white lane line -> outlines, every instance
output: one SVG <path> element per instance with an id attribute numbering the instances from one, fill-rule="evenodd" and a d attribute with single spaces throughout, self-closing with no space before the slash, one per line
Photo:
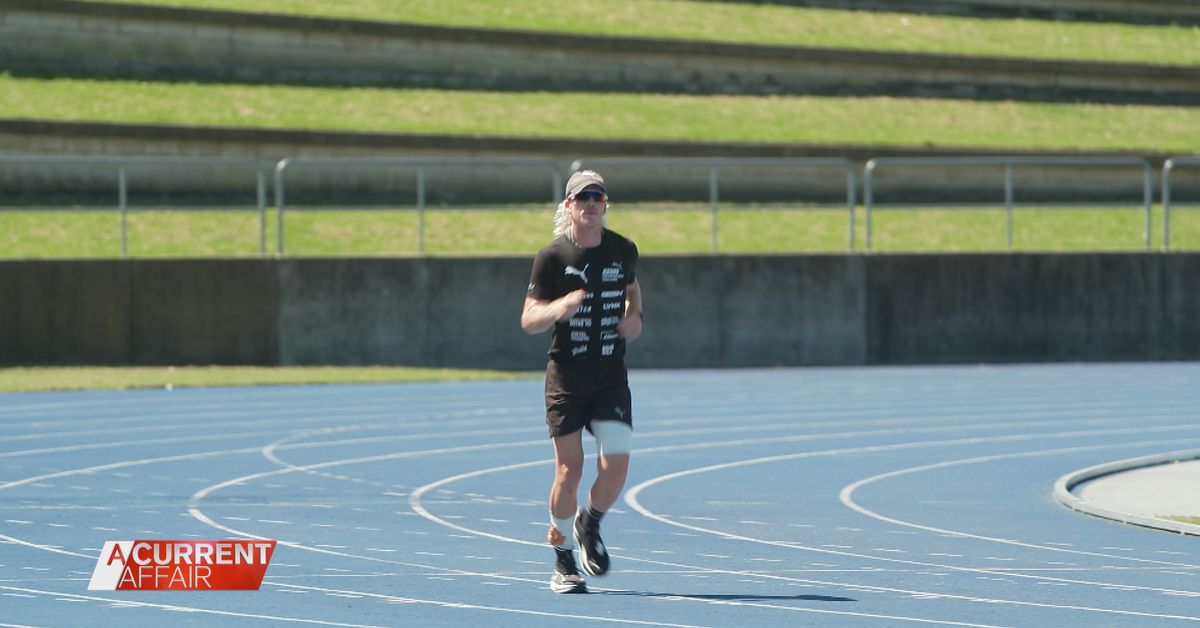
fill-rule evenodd
<path id="1" fill-rule="evenodd" d="M 459 531 L 470 533 L 507 542 L 518 543 L 540 546 L 541 544 L 518 539 L 513 539 L 486 532 L 476 531 L 466 527 L 455 524 L 433 515 L 420 504 L 420 497 L 430 490 L 438 489 L 447 484 L 471 477 L 535 465 L 543 465 L 551 460 L 541 460 L 500 467 L 482 469 L 478 471 L 460 474 L 421 487 L 409 496 L 409 502 L 415 512 L 444 526 L 454 528 Z M 953 439 L 949 441 L 906 443 L 887 445 L 875 445 L 875 447 L 833 450 L 828 450 L 815 453 L 794 454 L 783 456 L 768 456 L 764 459 L 756 459 L 754 463 L 799 457 L 807 457 L 817 455 L 839 455 L 847 453 L 863 453 L 863 451 L 875 451 L 921 447 L 931 447 L 931 445 L 948 445 L 965 443 L 994 442 L 1026 441 L 1035 437 L 1048 437 L 1048 435 L 1018 435 L 981 438 Z M 848 552 L 831 552 L 835 554 L 898 562 L 907 562 L 918 566 L 957 570 L 995 575 L 1005 575 L 1001 573 L 995 573 L 985 569 L 973 569 L 910 561 L 889 560 L 885 558 L 870 556 L 848 554 Z M 1159 616 L 1155 615 L 1140 614 L 1134 611 L 1111 611 L 1107 609 L 1092 609 L 1079 606 L 1078 610 L 1091 610 L 1101 612 L 1116 612 L 1120 614 L 1127 612 L 1134 615 L 1145 616 Z M 663 448 L 654 448 L 649 450 L 672 450 L 694 448 L 695 444 L 687 445 L 669 445 Z M 730 538 L 746 538 L 719 532 L 705 530 L 701 528 L 680 525 L 693 528 L 699 531 L 718 534 Z M 829 551 L 810 548 L 804 548 L 795 544 L 778 544 L 792 549 L 809 549 L 813 551 Z M 1060 437 L 1079 436 L 1081 432 L 1057 432 L 1055 436 Z M 1105 582 L 1093 582 L 1079 581 L 1078 584 L 1086 584 L 1096 586 L 1111 586 Z M 626 495 L 626 503 L 632 495 L 636 496 L 636 491 L 643 489 L 646 483 L 630 491 L 630 495 Z M 1124 433 L 1136 430 L 1105 430 L 1105 432 L 1119 432 Z M 1044 576 L 1031 575 L 1024 578 L 1044 579 Z M 741 466 L 748 462 L 731 463 L 734 466 Z M 1008 603 L 1023 604 L 1012 600 L 1003 600 Z M 682 473 L 687 474 L 697 472 L 695 468 L 691 471 Z M 762 542 L 762 539 L 747 539 L 756 542 Z M 1089 430 L 1081 433 L 1093 433 L 1097 431 Z M 726 468 L 731 465 L 719 465 L 718 467 Z M 661 482 L 661 477 L 651 482 Z M 332 465 L 332 462 L 327 462 L 323 465 Z M 678 525 L 673 522 L 667 521 L 671 525 Z M 636 503 L 635 510 L 641 505 Z M 672 478 L 680 475 L 672 474 Z"/>
<path id="2" fill-rule="evenodd" d="M 654 478 L 627 491 L 625 501 L 633 505 L 638 494 L 649 486 L 687 476 L 739 467 L 808 458 L 932 447 L 1003 442 L 1022 442 L 1035 439 L 1074 438 L 1083 436 L 1114 435 L 1160 431 L 1153 427 L 1109 430 L 1089 430 L 1043 434 L 1027 434 L 932 441 L 916 441 L 894 444 L 830 450 L 824 450 L 769 456 L 690 469 Z M 942 463 L 882 474 L 852 484 L 842 490 L 844 504 L 869 516 L 894 524 L 947 534 L 959 538 L 971 538 L 1016 544 L 1035 548 L 1126 560 L 1147 562 L 1176 567 L 1193 567 L 1194 565 L 1103 554 L 1049 547 L 922 526 L 878 515 L 847 501 L 857 487 L 874 480 L 904 473 L 961 463 Z M 1109 449 L 1118 447 L 1159 445 L 1167 442 L 1178 443 L 1179 438 L 1168 441 L 1147 441 L 1054 449 L 1046 452 L 1073 452 Z M 1015 454 L 984 457 L 989 459 L 1052 454 L 1035 452 L 1020 452 Z M 689 447 L 689 444 L 645 449 L 641 453 L 672 450 L 676 447 Z M 472 473 L 447 479 L 449 480 L 466 479 Z M 672 526 L 689 527 L 676 522 L 669 522 Z M 633 507 L 648 516 L 648 511 L 639 510 L 640 504 Z M 1200 429 L 1200 426 L 1186 426 L 1191 430 Z"/>
<path id="3" fill-rule="evenodd" d="M 546 465 L 554 462 L 549 459 L 478 470 L 445 478 L 415 489 L 410 500 L 413 509 L 426 518 L 441 525 L 472 534 L 505 542 L 544 547 L 544 543 L 513 538 L 464 527 L 437 517 L 424 508 L 420 501 L 422 495 L 447 484 L 469 478 L 538 465 Z M 934 620 L 925 618 L 883 615 L 774 605 L 759 603 L 725 601 L 666 595 L 660 599 L 675 601 L 686 601 L 748 606 L 793 612 L 809 612 L 923 623 L 977 627 L 981 624 Z M 674 567 L 707 576 L 715 574 L 739 576 L 750 576 L 798 583 L 845 587 L 863 590 L 884 590 L 876 587 L 864 587 L 842 583 L 809 580 L 779 576 L 768 576 L 753 572 L 718 569 L 643 559 L 636 559 L 625 556 L 621 559 L 650 564 Z M 978 600 L 978 598 L 962 598 Z"/>
<path id="4" fill-rule="evenodd" d="M 1147 613 L 1072 605 L 1042 603 L 1019 600 L 988 598 L 980 596 L 963 595 L 929 592 L 834 581 L 823 581 L 797 578 L 766 573 L 716 569 L 705 570 L 715 574 L 750 576 L 767 580 L 791 582 L 826 587 L 839 587 L 846 590 L 881 593 L 894 593 L 934 600 L 941 599 L 972 602 L 984 604 L 1023 606 L 1042 608 L 1109 613 L 1161 619 L 1172 619 L 1188 621 L 1200 621 L 1199 617 Z M 625 556 L 622 560 L 674 567 L 682 569 L 706 569 L 689 565 L 634 558 Z M 1037 583 L 1041 584 L 1061 584 L 1059 583 Z"/>
<path id="5" fill-rule="evenodd" d="M 258 453 L 261 448 L 244 448 L 240 449 L 221 450 L 143 459 L 122 461 L 69 470 L 53 472 L 0 483 L 0 491 L 26 485 L 35 484 L 43 480 L 82 475 L 88 475 L 104 471 L 168 462 L 189 461 L 219 457 Z M 56 546 L 34 543 L 0 533 L 0 540 L 29 547 L 34 549 L 95 560 L 95 556 L 65 550 Z M 122 492 L 130 492 L 125 489 L 121 489 Z"/>
<path id="6" fill-rule="evenodd" d="M 648 487 L 686 476 L 726 469 L 766 463 L 829 455 L 845 455 L 846 450 L 829 450 L 822 452 L 804 452 L 797 454 L 764 457 L 719 464 L 676 472 L 648 480 L 630 489 L 624 499 L 634 510 L 651 519 L 668 525 L 713 535 L 722 538 L 856 558 L 992 576 L 1008 576 L 1036 580 L 1060 581 L 1074 584 L 1101 587 L 1125 586 L 1111 583 L 1073 580 L 1030 574 L 1015 574 L 984 569 L 946 565 L 903 559 L 882 557 L 806 546 L 796 543 L 765 540 L 687 524 L 653 512 L 643 506 L 638 500 L 639 494 Z M 1154 618 L 1200 621 L 1200 617 L 1182 616 L 1060 604 L 1045 604 L 1015 600 L 990 600 L 996 603 L 1066 609 Z M 860 453 L 913 446 L 915 442 L 902 445 L 865 447 L 849 453 Z M 1188 596 L 1195 592 L 1149 587 L 1134 587 L 1135 589 L 1165 593 L 1172 592 Z M 965 599 L 981 601 L 979 597 L 930 594 L 952 599 Z M 1165 441 L 1152 441 L 1136 445 L 1159 444 Z M 1119 447 L 1133 444 L 1122 443 L 1105 447 Z M 1128 557 L 1113 557 L 1132 560 Z"/>
<path id="7" fill-rule="evenodd" d="M 379 626 L 318 620 L 314 619 L 238 612 L 176 605 L 160 604 L 128 600 L 119 600 L 104 597 L 66 593 L 0 585 L 0 590 L 65 598 L 83 601 L 96 601 L 124 607 L 154 608 L 167 611 L 211 614 L 221 616 L 284 622 L 290 622 L 351 628 L 385 628 Z"/>
<path id="8" fill-rule="evenodd" d="M 477 572 L 404 561 L 399 561 L 328 550 L 284 540 L 278 540 L 278 544 L 287 547 L 319 553 L 428 570 L 439 574 L 476 577 L 513 581 L 543 585 L 545 580 L 505 575 L 498 573 Z M 195 507 L 189 507 L 189 512 L 200 521 L 214 528 L 239 536 L 251 538 L 265 538 L 260 536 L 221 525 L 210 519 Z M 240 478 L 204 489 L 192 497 L 195 503 L 222 485 L 239 484 L 246 478 Z M 322 463 L 313 466 L 325 467 L 340 464 L 357 464 L 364 461 L 360 458 Z M 592 620 L 622 623 L 637 623 L 633 620 L 605 617 Z M 270 474 L 290 473 L 302 470 L 299 466 L 270 472 Z M 374 595 L 365 592 L 349 591 L 349 593 L 364 595 Z M 489 610 L 524 612 L 489 607 Z M 389 460 L 402 454 L 392 454 L 384 457 Z M 404 457 L 411 456 L 414 452 L 403 452 Z M 462 608 L 460 601 L 450 603 Z M 544 440 L 538 439 L 537 444 L 544 444 Z M 544 464 L 546 461 L 538 461 L 534 464 Z M 432 450 L 442 454 L 445 450 Z M 380 457 L 369 457 L 373 459 Z"/>
<path id="9" fill-rule="evenodd" d="M 887 479 L 934 470 L 939 470 L 959 466 L 1023 458 L 1040 457 L 1128 447 L 1150 447 L 1169 443 L 1196 442 L 1200 439 L 1161 440 L 1082 446 L 991 455 L 934 463 L 886 472 L 857 481 L 844 487 L 838 496 L 845 506 L 868 517 L 889 523 L 926 531 L 1001 544 L 1054 552 L 1147 563 L 1175 567 L 1197 567 L 1194 565 L 1065 548 L 1060 544 L 1039 544 L 975 534 L 923 525 L 886 516 L 865 507 L 855 501 L 854 494 L 859 488 Z"/>
<path id="10" fill-rule="evenodd" d="M 378 456 L 325 462 L 301 467 L 281 461 L 287 468 L 236 478 L 198 491 L 190 501 L 189 512 L 199 520 L 215 528 L 250 538 L 264 538 L 255 535 L 225 527 L 208 518 L 195 505 L 211 493 L 225 486 L 240 484 L 265 477 L 319 468 L 407 457 L 426 452 L 403 452 Z M 544 547 L 544 543 L 537 543 L 478 531 L 438 518 L 425 510 L 420 501 L 421 496 L 432 490 L 442 491 L 441 487 L 465 477 L 493 473 L 498 469 L 509 470 L 539 465 L 552 464 L 552 459 L 534 461 L 462 474 L 448 478 L 417 488 L 410 494 L 409 501 L 414 510 L 426 518 L 431 518 L 442 525 L 475 535 L 488 537 L 503 541 Z M 507 580 L 529 580 L 518 578 L 424 565 L 328 551 L 288 541 L 278 540 L 279 544 L 298 549 L 394 564 L 424 568 L 449 574 L 492 577 Z M 823 609 L 802 609 L 761 604 L 738 603 L 744 605 L 798 612 L 808 612 L 867 617 L 924 623 L 979 627 L 984 625 L 959 622 L 948 622 L 911 617 L 875 615 Z M 728 601 L 682 598 L 691 601 L 728 604 Z M 665 450 L 689 449 L 690 445 L 676 445 L 659 448 Z M 759 577 L 759 574 L 742 573 L 739 575 Z M 502 445 L 526 445 L 526 441 Z M 533 442 L 544 445 L 544 438 Z M 778 439 L 760 439 L 767 443 Z M 728 441 L 713 445 L 727 445 Z M 446 450 L 428 450 L 442 453 Z M 828 586 L 834 583 L 821 583 Z"/>
<path id="11" fill-rule="evenodd" d="M 0 491 L 39 482 L 43 480 L 74 476 L 91 474 L 114 469 L 133 467 L 170 462 L 191 461 L 224 456 L 232 456 L 259 453 L 260 448 L 251 447 L 247 448 L 219 450 L 161 457 L 121 461 L 82 468 L 53 472 L 41 475 L 0 483 Z"/>
<path id="12" fill-rule="evenodd" d="M 830 587 L 840 587 L 855 590 L 929 596 L 935 599 L 951 599 L 990 604 L 1000 604 L 1121 614 L 1143 617 L 1196 620 L 1200 618 L 1146 613 L 1069 605 L 1043 604 L 1018 600 L 998 599 L 910 590 L 826 581 L 822 581 L 744 571 L 708 568 L 691 565 L 621 556 L 622 560 L 698 571 L 713 574 L 731 575 Z M 438 524 L 468 533 L 505 542 L 544 547 L 543 544 L 472 529 L 450 522 L 431 513 L 421 504 L 421 496 L 430 491 L 460 480 L 539 465 L 551 464 L 553 460 L 547 459 L 477 470 L 448 477 L 414 489 L 409 503 L 418 514 Z M 626 496 L 626 501 L 635 511 L 661 522 L 692 530 L 716 535 L 720 537 L 816 551 L 829 551 L 729 534 L 671 521 L 645 510 L 636 500 L 636 493 L 649 484 L 659 480 L 656 478 L 634 488 Z M 910 564 L 925 567 L 934 567 L 994 575 L 1006 574 L 979 569 L 957 568 L 933 564 L 839 552 L 829 552 L 846 556 Z M 918 618 L 888 617 L 893 620 L 959 624 Z M 826 455 L 842 455 L 845 450 L 834 450 Z M 810 610 L 793 607 L 781 607 L 787 610 Z M 769 604 L 762 607 L 777 608 Z M 879 447 L 865 448 L 873 451 Z M 817 609 L 812 612 L 828 612 Z M 1035 579 L 1039 576 L 1028 576 Z"/>
<path id="13" fill-rule="evenodd" d="M 325 554 L 366 560 L 376 562 L 418 568 L 446 575 L 442 576 L 431 576 L 431 579 L 441 579 L 452 580 L 448 575 L 478 577 L 527 583 L 544 584 L 544 580 L 493 573 L 476 572 L 403 561 L 398 561 L 327 550 L 288 541 L 278 540 L 279 545 Z M 560 614 L 554 614 L 499 607 L 489 607 L 468 605 L 462 602 L 445 602 L 433 600 L 417 600 L 409 598 L 400 598 L 359 591 L 338 591 L 343 593 L 396 600 L 400 603 L 417 602 L 457 608 L 473 608 L 490 611 L 559 616 Z M 682 625 L 645 622 L 609 617 L 589 617 L 592 621 L 678 626 L 682 628 L 702 628 Z M 265 538 L 223 526 L 208 519 L 202 513 L 198 513 L 200 520 L 215 528 L 240 536 L 251 538 Z M 274 582 L 267 578 L 263 584 L 317 591 L 335 591 L 326 589 Z M 335 570 L 333 567 L 325 570 Z"/>
<path id="14" fill-rule="evenodd" d="M 816 609 L 732 600 L 699 599 L 685 596 L 663 594 L 647 596 L 656 599 L 672 601 L 698 601 L 720 606 L 740 606 L 799 612 L 808 612 L 838 616 L 860 617 L 941 625 L 963 626 L 970 628 L 1001 628 L 995 625 L 933 620 L 929 619 L 822 609 Z M 640 625 L 665 626 L 672 628 L 696 628 L 689 624 L 679 624 L 656 621 L 631 620 L 540 611 L 535 611 L 477 605 L 460 602 L 435 602 L 374 593 L 364 593 L 355 591 L 350 593 L 372 597 L 395 603 L 432 603 L 452 607 L 526 614 L 583 621 L 602 621 Z M 328 589 L 271 582 L 275 586 L 287 586 L 316 591 L 331 591 Z"/>
<path id="15" fill-rule="evenodd" d="M 283 583 L 271 581 L 263 582 L 272 586 L 290 588 L 301 590 L 373 598 L 392 603 L 413 604 L 428 604 L 455 609 L 484 610 L 505 613 L 567 619 L 581 621 L 605 622 L 638 625 L 665 626 L 672 628 L 704 628 L 697 625 L 590 616 L 565 613 L 472 604 L 461 601 L 447 601 L 413 598 L 375 593 L 370 593 Z"/>
<path id="16" fill-rule="evenodd" d="M 307 411 L 322 410 L 351 413 L 390 412 L 394 415 L 396 408 L 395 398 L 403 397 L 408 410 L 419 410 L 426 413 L 447 408 L 476 412 L 491 410 L 513 411 L 523 408 L 488 405 L 486 401 L 473 401 L 460 396 L 448 397 L 429 387 L 446 385 L 438 383 L 404 383 L 389 385 L 367 384 L 373 393 L 381 390 L 386 394 L 367 396 L 345 393 L 360 385 L 353 384 L 308 386 L 287 391 L 267 390 L 263 388 L 227 388 L 215 396 L 211 390 L 189 389 L 167 393 L 152 391 L 112 391 L 106 395 L 88 394 L 77 400 L 60 400 L 18 404 L 0 403 L 0 416 L 17 413 L 27 418 L 39 411 L 43 414 L 84 409 L 89 416 L 110 421 L 137 421 L 156 420 L 168 413 L 185 413 L 189 417 L 199 414 L 221 416 L 237 416 L 237 412 L 229 410 L 230 406 L 246 406 L 260 413 L 281 413 L 300 407 Z M 80 419 L 53 418 L 36 421 L 38 427 L 88 424 Z M 146 412 L 145 408 L 152 401 L 166 408 L 160 412 Z M 425 387 L 415 398 L 407 393 Z M 344 393 L 330 396 L 330 389 Z M 80 393 L 56 393 L 64 397 Z M 15 398 L 4 401 L 20 401 Z"/>
<path id="17" fill-rule="evenodd" d="M 152 445 L 178 444 L 219 440 L 230 440 L 245 439 L 262 436 L 272 436 L 277 435 L 279 431 L 259 431 L 255 432 L 233 433 L 140 440 L 116 441 L 108 441 L 101 443 L 94 443 L 15 451 L 0 453 L 0 458 L 7 458 L 49 454 L 74 452 L 114 448 L 125 448 Z"/>
<path id="18" fill-rule="evenodd" d="M 847 431 L 828 433 L 814 433 L 735 440 L 726 439 L 654 448 L 642 448 L 639 452 L 678 451 L 682 450 L 842 439 L 875 436 L 893 436 L 926 433 L 962 432 L 962 424 L 955 423 L 950 425 L 943 425 Z M 280 459 L 275 450 L 292 450 L 304 448 L 323 448 L 330 444 L 364 444 L 381 442 L 398 438 L 393 436 L 365 437 L 335 441 L 316 441 L 304 443 L 292 443 L 295 439 L 358 430 L 361 426 L 350 425 L 332 428 L 316 429 L 286 436 L 262 448 L 262 455 L 273 463 L 317 476 L 346 481 L 363 481 L 349 476 L 324 473 L 313 470 L 311 466 L 301 467 Z M 759 424 L 731 427 L 702 428 L 639 433 L 639 439 L 662 437 L 676 439 L 682 436 L 744 432 L 760 433 L 765 429 L 795 429 L 794 420 L 764 425 Z M 1073 418 L 1066 420 L 1039 421 L 1026 423 L 1022 427 L 1038 426 L 1042 427 L 1117 424 L 1126 426 L 1126 422 L 1113 419 L 1083 421 Z M 1011 416 L 1004 421 L 992 423 L 978 423 L 967 426 L 970 431 L 987 431 L 1012 429 Z M 1131 427 L 1121 429 L 1076 431 L 1069 434 L 1088 435 L 1135 432 Z M 445 432 L 415 435 L 420 438 L 449 435 Z M 497 434 L 513 432 L 514 427 L 492 430 Z M 891 420 L 877 420 L 867 424 L 885 424 L 895 422 Z M 1189 428 L 1195 428 L 1190 421 L 1179 425 Z M 1021 439 L 1037 437 L 1036 435 L 1017 435 Z M 514 428 L 521 434 L 530 431 L 523 428 Z M 371 484 L 383 486 L 383 482 L 370 481 Z M 840 423 L 828 422 L 828 426 L 840 426 Z M 1159 429 L 1173 429 L 1172 424 Z M 477 431 L 463 434 L 479 435 Z"/>
<path id="19" fill-rule="evenodd" d="M 239 416 L 246 413 L 242 410 L 215 413 L 209 412 L 171 413 L 172 423 L 159 422 L 163 417 L 151 414 L 145 421 L 156 421 L 152 424 L 128 427 L 52 432 L 38 432 L 20 435 L 0 436 L 0 443 L 37 440 L 52 438 L 79 438 L 85 436 L 104 436 L 185 430 L 194 430 L 196 421 L 202 421 L 206 429 L 219 433 L 228 429 L 265 428 L 274 426 L 291 431 L 302 425 L 328 423 L 330 415 L 323 415 L 307 413 L 312 408 L 305 408 L 306 413 L 298 416 L 282 416 L 251 421 L 242 418 L 232 421 L 214 421 L 213 416 Z M 421 419 L 405 423 L 406 428 L 428 427 L 433 428 L 467 427 L 493 423 L 496 416 L 523 414 L 527 409 L 511 407 L 432 413 L 427 412 L 420 414 Z M 377 412 L 361 414 L 354 413 L 348 414 L 340 407 L 335 409 L 340 420 L 379 420 L 383 422 L 369 424 L 382 428 L 394 428 L 395 408 L 382 409 Z M 89 425 L 95 423 L 94 417 L 83 422 Z M 311 428 L 315 430 L 322 430 L 327 428 Z M 409 412 L 418 412 L 410 407 Z M 269 434 L 279 434 L 277 430 Z"/>

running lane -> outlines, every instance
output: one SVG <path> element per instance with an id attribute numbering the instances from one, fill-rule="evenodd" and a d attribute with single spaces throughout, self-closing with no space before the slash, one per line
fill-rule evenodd
<path id="1" fill-rule="evenodd" d="M 634 371 L 635 452 L 626 497 L 605 521 L 604 533 L 615 563 L 610 576 L 590 579 L 592 596 L 557 596 L 547 590 L 552 554 L 544 544 L 551 453 L 541 421 L 541 381 L 0 395 L 0 604 L 2 625 L 77 626 L 133 621 L 234 625 L 443 625 L 560 626 L 567 621 L 603 626 L 847 625 L 868 626 L 1189 625 L 1200 621 L 1196 539 L 1120 525 L 1070 512 L 1051 499 L 1053 481 L 1067 472 L 1107 461 L 1200 446 L 1200 367 L 1187 364 L 688 371 Z M 260 592 L 89 593 L 86 582 L 103 542 L 139 538 L 260 538 L 281 542 Z"/>

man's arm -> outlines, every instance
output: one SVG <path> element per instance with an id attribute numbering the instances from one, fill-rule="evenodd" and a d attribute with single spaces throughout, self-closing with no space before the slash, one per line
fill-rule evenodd
<path id="1" fill-rule="evenodd" d="M 558 299 L 551 301 L 539 300 L 529 296 L 526 297 L 520 320 L 521 328 L 526 334 L 532 335 L 548 331 L 555 323 L 567 321 L 577 312 L 586 294 L 584 290 L 576 290 Z"/>
<path id="2" fill-rule="evenodd" d="M 624 316 L 618 326 L 618 332 L 627 341 L 632 341 L 639 337 L 642 331 L 644 319 L 642 304 L 642 297 L 639 283 L 636 279 L 626 287 L 626 300 Z"/>

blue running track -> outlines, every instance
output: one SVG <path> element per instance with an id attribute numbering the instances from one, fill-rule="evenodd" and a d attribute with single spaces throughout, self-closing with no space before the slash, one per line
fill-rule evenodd
<path id="1" fill-rule="evenodd" d="M 591 595 L 554 595 L 547 589 L 553 555 L 545 543 L 551 453 L 542 421 L 541 382 L 309 386 L 0 395 L 0 626 L 220 625 L 393 626 L 1105 626 L 1196 625 L 1200 620 L 1200 540 L 1100 520 L 1070 511 L 1051 499 L 1052 482 L 1065 473 L 1102 462 L 1200 446 L 1200 364 L 1127 364 L 633 372 L 635 451 L 626 494 L 603 523 L 614 570 L 605 578 L 589 578 Z M 280 543 L 260 592 L 89 592 L 86 583 L 106 540 L 276 538 Z"/>

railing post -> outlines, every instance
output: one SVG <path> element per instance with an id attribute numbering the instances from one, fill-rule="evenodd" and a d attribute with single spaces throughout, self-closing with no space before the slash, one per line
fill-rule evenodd
<path id="1" fill-rule="evenodd" d="M 1152 210 L 1153 202 L 1152 189 L 1153 181 L 1150 164 L 1144 161 L 1143 165 L 1145 220 L 1145 228 L 1144 233 L 1145 247 L 1148 252 L 1152 247 Z"/>
<path id="2" fill-rule="evenodd" d="M 125 165 L 118 168 L 118 182 L 120 221 L 120 254 L 122 258 L 127 256 L 127 177 Z"/>
<path id="3" fill-rule="evenodd" d="M 715 255 L 719 250 L 719 201 L 718 178 L 718 166 L 711 166 L 709 181 L 710 200 L 712 215 L 712 251 Z"/>
<path id="4" fill-rule="evenodd" d="M 854 251 L 856 244 L 856 233 L 855 210 L 856 203 L 855 192 L 856 184 L 853 164 L 847 162 L 846 166 L 847 182 L 847 198 L 849 251 Z"/>
<path id="5" fill-rule="evenodd" d="M 865 229 L 865 251 L 870 252 L 872 249 L 872 216 L 873 194 L 873 174 L 877 164 L 877 160 L 873 159 L 867 162 L 864 168 L 864 181 L 863 179 L 864 193 Z"/>
<path id="6" fill-rule="evenodd" d="M 1162 176 L 1162 201 L 1164 213 L 1163 238 L 1163 246 L 1164 250 L 1170 250 L 1170 228 L 1171 194 L 1171 172 L 1174 166 L 1174 159 L 1168 159 L 1164 164 Z"/>
<path id="7" fill-rule="evenodd" d="M 424 217 L 426 200 L 425 177 L 425 167 L 419 165 L 416 170 L 417 172 L 417 185 L 418 241 L 418 254 L 424 254 Z"/>
<path id="8" fill-rule="evenodd" d="M 1012 164 L 1005 164 L 1005 194 L 1006 216 L 1006 236 L 1007 248 L 1010 252 L 1013 247 L 1013 171 Z"/>
<path id="9" fill-rule="evenodd" d="M 283 257 L 285 250 L 285 240 L 284 236 L 285 230 L 284 211 L 285 213 L 285 179 L 284 174 L 286 169 L 290 162 L 290 159 L 283 159 L 277 165 L 275 171 L 275 186 L 277 217 L 277 256 Z"/>
<path id="10" fill-rule="evenodd" d="M 259 162 L 256 175 L 256 196 L 260 227 L 260 256 L 266 257 L 266 175 L 263 166 Z"/>

